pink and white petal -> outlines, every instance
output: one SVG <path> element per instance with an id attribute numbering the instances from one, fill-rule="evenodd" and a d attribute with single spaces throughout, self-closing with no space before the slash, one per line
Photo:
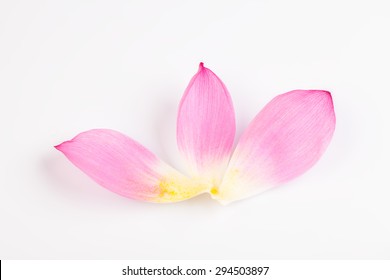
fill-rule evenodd
<path id="1" fill-rule="evenodd" d="M 304 173 L 318 161 L 330 142 L 335 128 L 335 116 L 331 94 L 322 90 L 295 90 L 276 97 L 255 117 L 240 139 L 219 190 L 215 190 L 214 198 L 219 199 L 223 204 L 248 197 L 262 192 L 270 188 L 284 183 Z"/>
<path id="2" fill-rule="evenodd" d="M 104 129 L 96 129 L 81 133 L 71 140 L 54 147 L 59 150 L 75 165 L 99 184 L 113 192 L 129 198 L 153 202 L 173 202 L 187 199 L 206 191 L 200 185 L 196 185 L 186 177 L 160 160 L 152 153 L 140 144 L 128 137 L 116 131 Z"/>
<path id="3" fill-rule="evenodd" d="M 177 124 L 177 141 L 179 149 L 181 153 L 187 161 L 190 173 L 193 178 L 200 178 L 213 184 L 219 184 L 226 169 L 232 151 L 235 134 L 235 116 L 232 101 L 229 93 L 222 81 L 210 70 L 200 63 L 199 70 L 190 82 L 182 98 L 179 106 Z"/>

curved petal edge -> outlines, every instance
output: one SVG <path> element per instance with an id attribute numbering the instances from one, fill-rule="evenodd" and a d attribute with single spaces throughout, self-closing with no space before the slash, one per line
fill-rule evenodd
<path id="1" fill-rule="evenodd" d="M 192 177 L 207 181 L 211 184 L 219 184 L 226 169 L 232 151 L 235 134 L 235 116 L 232 101 L 229 93 L 226 87 L 220 79 L 209 69 L 200 63 L 199 70 L 190 82 L 181 100 L 179 107 L 177 121 L 177 141 L 179 150 L 188 164 L 188 168 Z"/>
<path id="2" fill-rule="evenodd" d="M 116 131 L 105 129 L 95 129 L 81 133 L 69 141 L 66 141 L 54 147 L 62 152 L 71 162 L 99 184 L 104 187 L 113 192 L 132 199 L 154 202 L 174 202 L 184 200 L 205 192 L 205 187 L 195 183 L 177 171 L 160 160 L 152 153 L 140 144 L 128 137 Z"/>
<path id="3" fill-rule="evenodd" d="M 286 182 L 304 173 L 318 161 L 328 146 L 334 132 L 336 119 L 334 111 L 332 98 L 330 92 L 321 90 L 294 90 L 278 96 L 271 100 L 258 114 L 250 124 L 240 139 L 230 162 L 222 183 L 214 198 L 219 200 L 223 203 L 228 203 L 232 201 L 245 198 L 262 192 L 268 189 Z"/>

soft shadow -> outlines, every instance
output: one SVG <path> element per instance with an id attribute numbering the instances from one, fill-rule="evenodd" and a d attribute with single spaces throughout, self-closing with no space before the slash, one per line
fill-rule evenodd
<path id="1" fill-rule="evenodd" d="M 67 194 L 74 194 L 87 187 L 92 187 L 94 184 L 94 182 L 85 179 L 83 174 L 76 168 L 70 164 L 64 156 L 59 152 L 55 153 L 55 149 L 52 153 L 44 155 L 41 159 L 41 167 L 44 174 L 46 178 L 49 182 L 52 187 L 58 191 Z"/>
<path id="2" fill-rule="evenodd" d="M 215 200 L 211 198 L 209 194 L 205 193 L 195 197 L 186 201 L 185 202 L 189 205 L 195 207 L 199 206 L 200 207 L 204 208 L 206 207 L 210 209 L 217 209 L 223 207 L 222 205 Z"/>

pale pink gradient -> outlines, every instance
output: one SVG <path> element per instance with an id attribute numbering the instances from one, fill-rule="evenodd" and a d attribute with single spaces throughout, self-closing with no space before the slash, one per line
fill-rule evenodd
<path id="1" fill-rule="evenodd" d="M 73 163 L 98 183 L 111 191 L 130 198 L 154 202 L 172 202 L 184 200 L 206 192 L 222 203 L 227 203 L 254 195 L 286 182 L 302 174 L 317 162 L 329 144 L 335 128 L 335 116 L 331 94 L 322 90 L 296 90 L 277 96 L 265 106 L 250 124 L 240 139 L 231 159 L 235 130 L 234 110 L 230 96 L 224 84 L 215 74 L 201 63 L 198 71 L 189 84 L 180 103 L 177 122 L 177 140 L 179 149 L 188 162 L 191 177 L 186 177 L 159 159 L 152 153 L 134 140 L 116 131 L 104 129 L 96 129 L 81 133 L 71 140 L 56 146 Z"/>
<path id="2" fill-rule="evenodd" d="M 250 124 L 240 139 L 230 162 L 226 178 L 221 187 L 221 192 L 233 192 L 236 197 L 238 193 L 243 198 L 260 192 L 269 188 L 286 182 L 302 174 L 315 164 L 324 152 L 332 137 L 335 127 L 335 116 L 331 94 L 327 91 L 319 90 L 295 90 L 276 97 L 266 105 Z M 234 179 L 234 186 L 227 179 Z M 228 188 L 236 188 L 234 191 Z"/>
<path id="3" fill-rule="evenodd" d="M 196 176 L 204 175 L 220 179 L 226 167 L 232 151 L 235 133 L 235 118 L 233 106 L 229 93 L 222 81 L 210 70 L 200 63 L 199 70 L 190 82 L 182 98 L 179 106 L 177 122 L 177 142 L 180 151 L 189 164 L 191 175 Z"/>
<path id="4" fill-rule="evenodd" d="M 175 173 L 163 174 L 172 171 L 152 153 L 140 144 L 128 137 L 116 131 L 105 129 L 95 129 L 81 133 L 71 140 L 56 146 L 70 161 L 88 175 L 99 184 L 108 189 L 116 193 L 132 199 L 151 201 L 159 200 L 164 193 L 161 187 L 161 182 Z"/>

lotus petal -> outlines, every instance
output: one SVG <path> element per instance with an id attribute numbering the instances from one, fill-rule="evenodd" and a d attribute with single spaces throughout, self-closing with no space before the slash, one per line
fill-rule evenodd
<path id="1" fill-rule="evenodd" d="M 71 140 L 56 146 L 70 161 L 99 184 L 111 191 L 126 197 L 134 199 L 152 202 L 172 202 L 185 200 L 206 191 L 200 184 L 196 184 L 180 173 L 160 160 L 152 153 L 140 144 L 128 137 L 116 131 L 104 129 L 96 129 L 81 133 Z"/>
<path id="2" fill-rule="evenodd" d="M 235 120 L 234 111 L 231 98 L 228 91 L 222 81 L 210 70 L 200 63 L 199 70 L 189 84 L 181 100 L 179 107 L 177 123 L 177 140 L 179 149 L 188 164 L 189 171 L 193 179 L 200 180 L 204 182 L 208 182 L 210 186 L 219 184 L 226 169 L 232 150 L 235 133 Z"/>
<path id="3" fill-rule="evenodd" d="M 260 112 L 250 124 L 240 139 L 232 157 L 220 188 L 214 193 L 214 197 L 224 203 L 248 197 L 262 192 L 268 189 L 286 182 L 302 174 L 315 164 L 324 152 L 332 137 L 335 127 L 335 117 L 331 93 L 321 90 L 295 90 L 276 97 Z"/>

